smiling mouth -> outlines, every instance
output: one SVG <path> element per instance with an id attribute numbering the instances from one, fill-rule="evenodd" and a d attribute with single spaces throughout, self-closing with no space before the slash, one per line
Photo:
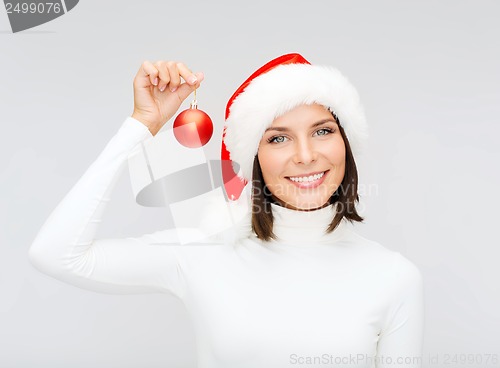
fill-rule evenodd
<path id="1" fill-rule="evenodd" d="M 324 176 L 329 170 L 309 175 L 296 176 L 293 176 L 285 177 L 289 180 L 295 183 L 312 183 L 317 181 L 323 178 Z"/>

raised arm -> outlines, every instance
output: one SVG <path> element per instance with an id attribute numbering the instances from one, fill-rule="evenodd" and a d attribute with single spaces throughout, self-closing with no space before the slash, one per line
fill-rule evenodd
<path id="1" fill-rule="evenodd" d="M 54 210 L 41 228 L 29 250 L 30 261 L 39 271 L 65 282 L 90 290 L 115 293 L 152 292 L 164 289 L 171 289 L 179 292 L 181 283 L 178 260 L 173 246 L 151 246 L 150 243 L 154 241 L 155 235 L 151 234 L 138 238 L 112 239 L 94 239 L 98 227 L 116 181 L 123 169 L 128 155 L 137 144 L 152 136 L 146 126 L 132 118 L 128 117 L 115 135 L 106 146 L 104 150 Z M 161 233 L 165 242 L 169 237 L 172 242 L 176 239 L 174 231 L 157 232 L 156 237 Z"/>
<path id="2" fill-rule="evenodd" d="M 394 367 L 417 368 L 422 367 L 422 354 L 424 319 L 423 279 L 421 273 L 416 266 L 397 252 L 393 269 L 395 283 L 391 291 L 392 297 L 384 326 L 379 338 L 377 352 L 376 367 Z"/>
<path id="3" fill-rule="evenodd" d="M 186 67 L 181 64 L 177 76 L 171 69 L 172 63 L 159 62 L 154 65 L 146 61 L 141 67 L 134 81 L 134 113 L 126 119 L 98 157 L 46 220 L 29 249 L 29 259 L 38 270 L 62 281 L 90 290 L 109 293 L 130 293 L 169 292 L 182 298 L 184 291 L 182 272 L 182 261 L 179 257 L 179 247 L 175 229 L 161 231 L 136 238 L 110 239 L 94 239 L 98 227 L 112 191 L 130 153 L 143 141 L 151 138 L 175 113 L 182 102 L 199 84 L 203 78 L 203 74 L 198 74 L 198 80 L 192 83 L 180 83 L 179 75 L 187 79 L 192 75 Z M 165 88 L 161 90 L 163 86 L 174 88 L 174 93 Z"/>

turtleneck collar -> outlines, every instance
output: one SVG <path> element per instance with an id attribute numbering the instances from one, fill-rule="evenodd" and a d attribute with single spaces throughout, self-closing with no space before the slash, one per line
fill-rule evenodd
<path id="1" fill-rule="evenodd" d="M 270 242 L 276 245 L 285 245 L 302 246 L 306 247 L 310 246 L 330 244 L 336 241 L 349 229 L 345 219 L 342 220 L 334 231 L 330 233 L 325 233 L 336 212 L 336 206 L 335 204 L 311 211 L 300 211 L 291 209 L 272 203 L 271 204 L 274 219 L 273 226 L 273 231 L 277 239 Z"/>

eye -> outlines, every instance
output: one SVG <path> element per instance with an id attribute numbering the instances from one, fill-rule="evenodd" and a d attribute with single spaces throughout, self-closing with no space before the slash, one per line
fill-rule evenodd
<path id="1" fill-rule="evenodd" d="M 319 134 L 317 135 L 324 136 L 330 134 L 334 132 L 334 130 L 330 128 L 323 128 L 318 130 L 315 132 Z"/>
<path id="2" fill-rule="evenodd" d="M 270 138 L 266 141 L 269 143 L 280 143 L 284 142 L 285 138 L 284 136 L 274 136 Z"/>

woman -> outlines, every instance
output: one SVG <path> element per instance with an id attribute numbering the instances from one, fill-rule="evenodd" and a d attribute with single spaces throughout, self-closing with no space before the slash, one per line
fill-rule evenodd
<path id="1" fill-rule="evenodd" d="M 115 239 L 94 239 L 95 234 L 115 181 L 132 149 L 146 139 L 151 139 L 176 112 L 182 102 L 204 79 L 203 73 L 193 74 L 184 64 L 172 62 L 143 63 L 134 80 L 134 110 L 99 156 L 46 221 L 30 249 L 30 260 L 40 271 L 66 282 L 90 290 L 113 293 L 167 292 L 181 299 L 192 316 L 197 335 L 199 367 L 287 367 L 305 364 L 309 367 L 346 366 L 358 367 L 387 366 L 420 367 L 423 329 L 423 286 L 420 271 L 403 256 L 357 234 L 349 222 L 364 220 L 356 213 L 357 175 L 354 156 L 366 134 L 364 115 L 355 89 L 335 68 L 312 66 L 299 54 L 288 54 L 273 60 L 252 74 L 232 96 L 226 109 L 226 125 L 222 154 L 239 164 L 238 179 L 224 181 L 229 198 L 237 198 L 246 183 L 252 179 L 251 233 L 244 233 L 231 244 L 213 243 L 215 238 L 206 239 L 207 246 L 180 245 L 173 228 L 135 238 Z"/>

